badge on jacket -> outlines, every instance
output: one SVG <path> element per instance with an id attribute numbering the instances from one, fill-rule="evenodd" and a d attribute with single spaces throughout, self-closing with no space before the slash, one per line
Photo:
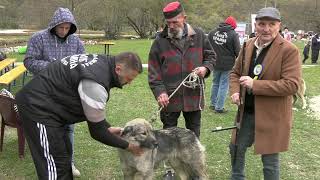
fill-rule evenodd
<path id="1" fill-rule="evenodd" d="M 263 67 L 261 64 L 257 64 L 254 68 L 253 73 L 255 75 L 253 79 L 257 80 L 258 79 L 260 74 L 262 73 Z"/>

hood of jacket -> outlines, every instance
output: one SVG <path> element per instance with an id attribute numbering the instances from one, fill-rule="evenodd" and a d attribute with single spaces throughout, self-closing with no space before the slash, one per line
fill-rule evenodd
<path id="1" fill-rule="evenodd" d="M 58 25 L 64 23 L 71 23 L 70 31 L 69 32 L 67 36 L 76 32 L 77 28 L 76 22 L 74 17 L 70 10 L 68 8 L 64 8 L 60 7 L 55 11 L 53 18 L 52 16 L 52 19 L 48 26 L 49 31 L 54 34 L 54 28 Z"/>
<path id="2" fill-rule="evenodd" d="M 227 32 L 234 29 L 233 28 L 231 25 L 230 25 L 226 23 L 220 23 L 217 29 L 218 31 L 223 32 Z"/>

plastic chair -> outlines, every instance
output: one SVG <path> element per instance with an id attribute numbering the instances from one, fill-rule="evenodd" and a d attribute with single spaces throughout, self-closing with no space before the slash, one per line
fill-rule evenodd
<path id="1" fill-rule="evenodd" d="M 0 104 L 1 124 L 1 131 L 0 148 L 0 152 L 2 152 L 4 135 L 5 126 L 9 126 L 12 127 L 17 128 L 18 142 L 19 159 L 20 158 L 24 158 L 25 140 L 23 129 L 20 122 L 18 113 L 14 110 L 15 99 L 2 95 L 0 95 Z"/>

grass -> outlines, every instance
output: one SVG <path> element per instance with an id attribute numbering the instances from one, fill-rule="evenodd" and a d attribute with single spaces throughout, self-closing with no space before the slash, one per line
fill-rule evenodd
<path id="1" fill-rule="evenodd" d="M 299 109 L 298 111 L 294 111 L 294 125 L 292 131 L 291 146 L 289 151 L 281 154 L 281 179 L 286 180 L 309 180 L 318 179 L 320 175 L 318 168 L 320 165 L 320 145 L 319 138 L 320 120 L 309 115 L 313 112 Z M 122 179 L 117 150 L 97 142 L 90 137 L 86 123 L 83 122 L 76 125 L 75 134 L 75 156 L 76 164 L 81 173 L 81 179 L 85 180 L 90 179 L 108 179 L 118 180 Z M 228 179 L 230 172 L 230 160 L 228 146 L 230 139 L 230 131 L 226 131 L 215 133 L 209 132 L 215 127 L 219 126 L 226 127 L 232 125 L 236 112 L 236 107 L 230 104 L 229 98 L 226 103 L 226 108 L 230 110 L 227 114 L 222 115 L 214 113 L 206 107 L 202 114 L 201 141 L 206 148 L 207 158 L 207 167 L 210 179 Z M 107 112 L 108 121 L 114 126 L 122 126 L 129 120 L 139 117 L 149 119 L 150 117 L 157 108 L 157 104 L 147 84 L 147 71 L 145 70 L 142 75 L 138 76 L 131 85 L 126 86 L 122 89 L 111 89 L 111 98 L 107 105 Z M 15 129 L 6 129 L 4 141 L 4 148 L 2 153 L 0 153 L 0 179 L 36 179 L 35 171 L 29 151 L 27 148 L 25 160 L 18 160 L 17 138 Z M 119 40 L 111 49 L 112 54 L 127 50 L 135 51 L 141 56 L 143 60 L 146 60 L 151 41 L 147 40 Z M 320 80 L 317 75 L 320 70 L 320 66 L 317 66 L 303 69 L 303 75 L 307 85 L 307 97 L 319 95 L 320 84 Z M 247 154 L 246 167 L 247 180 L 258 180 L 263 179 L 261 161 L 259 156 L 253 154 L 252 147 Z M 206 104 L 209 105 L 212 76 L 206 80 L 207 87 L 205 95 Z M 86 46 L 87 52 L 103 52 L 102 45 Z M 156 171 L 156 179 L 161 179 L 163 169 L 161 168 Z M 154 125 L 156 129 L 161 129 L 161 123 L 158 118 Z M 180 118 L 179 126 L 184 126 L 183 120 Z M 297 108 L 301 108 L 301 103 L 298 101 Z M 297 44 L 302 53 L 301 43 Z M 21 87 L 17 87 L 14 92 Z"/>
<path id="2" fill-rule="evenodd" d="M 152 40 L 143 39 L 139 40 L 116 40 L 111 42 L 115 42 L 115 45 L 111 45 L 110 48 L 110 54 L 111 54 L 115 55 L 125 51 L 131 51 L 137 53 L 140 57 L 143 63 L 147 63 L 149 50 L 151 46 L 152 42 Z M 104 52 L 104 45 L 86 45 L 86 47 L 85 48 L 88 53 L 98 53 L 103 54 Z"/>

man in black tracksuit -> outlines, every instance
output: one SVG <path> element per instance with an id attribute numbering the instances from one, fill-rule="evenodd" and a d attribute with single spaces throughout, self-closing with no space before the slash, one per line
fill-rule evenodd
<path id="1" fill-rule="evenodd" d="M 121 132 L 121 128 L 112 127 L 106 120 L 105 112 L 106 104 L 110 96 L 110 89 L 114 87 L 120 88 L 124 85 L 131 82 L 138 74 L 142 72 L 142 65 L 139 57 L 135 53 L 126 52 L 115 56 L 107 56 L 92 54 L 83 54 L 70 56 L 54 62 L 50 63 L 46 69 L 42 71 L 17 93 L 16 98 L 25 134 L 37 172 L 39 180 L 47 179 L 51 180 L 60 179 L 73 179 L 71 167 L 71 163 L 72 147 L 64 125 L 87 121 L 91 136 L 96 140 L 111 146 L 126 149 L 136 155 L 142 154 L 141 148 L 129 143 L 118 136 Z"/>
<path id="2" fill-rule="evenodd" d="M 225 21 L 225 22 L 220 24 L 218 28 L 210 32 L 208 36 L 209 41 L 217 55 L 216 66 L 214 67 L 213 78 L 213 82 L 211 92 L 211 104 L 210 108 L 217 113 L 224 113 L 228 111 L 224 107 L 225 100 L 229 89 L 229 74 L 235 62 L 235 60 L 238 55 L 240 48 L 239 38 L 237 33 L 234 30 L 237 26 L 235 18 L 229 16 Z"/>
<path id="3" fill-rule="evenodd" d="M 312 64 L 317 64 L 317 61 L 319 56 L 320 44 L 320 40 L 319 33 L 315 35 L 312 39 L 312 43 L 311 47 L 312 53 Z"/>

